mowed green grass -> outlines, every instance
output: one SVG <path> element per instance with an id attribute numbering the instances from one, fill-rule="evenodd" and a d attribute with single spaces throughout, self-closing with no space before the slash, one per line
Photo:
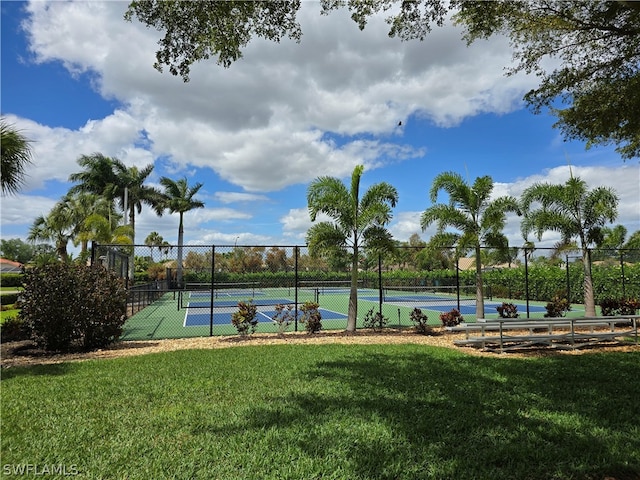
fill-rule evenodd
<path id="1" fill-rule="evenodd" d="M 81 478 L 128 479 L 252 479 L 568 479 L 639 478 L 640 470 L 640 352 L 616 352 L 529 358 L 471 356 L 454 350 L 413 345 L 280 345 L 276 346 L 245 346 L 227 349 L 180 351 L 125 358 L 10 369 L 2 372 L 1 444 L 3 465 L 62 465 L 79 470 Z"/>

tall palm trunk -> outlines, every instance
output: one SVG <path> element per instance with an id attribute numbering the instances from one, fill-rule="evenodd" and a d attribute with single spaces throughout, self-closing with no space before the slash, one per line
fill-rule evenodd
<path id="1" fill-rule="evenodd" d="M 63 263 L 67 263 L 69 260 L 69 258 L 67 250 L 67 241 L 65 240 L 60 239 L 56 244 L 56 252 L 60 259 Z"/>
<path id="2" fill-rule="evenodd" d="M 353 256 L 351 268 L 351 281 L 348 314 L 347 327 L 346 331 L 351 333 L 356 331 L 357 312 L 357 308 L 358 268 L 358 249 L 357 240 L 355 240 L 353 248 Z"/>
<path id="3" fill-rule="evenodd" d="M 135 262 L 135 204 L 131 203 L 129 210 L 129 223 L 131 228 L 132 244 L 131 253 L 129 257 L 129 269 L 128 275 L 132 286 L 134 282 Z"/>
<path id="4" fill-rule="evenodd" d="M 589 248 L 583 248 L 582 257 L 584 272 L 584 298 L 585 316 L 590 317 L 595 317 L 596 315 L 594 294 L 591 267 L 591 256 Z"/>
<path id="5" fill-rule="evenodd" d="M 183 212 L 179 212 L 179 224 L 178 241 L 177 264 L 177 278 L 178 288 L 182 288 L 183 280 L 183 263 L 182 259 L 183 255 L 183 237 L 184 233 L 183 226 Z"/>
<path id="6" fill-rule="evenodd" d="M 479 246 L 476 246 L 475 251 L 476 277 L 476 319 L 484 318 L 484 295 L 483 284 L 482 271 L 481 250 Z"/>

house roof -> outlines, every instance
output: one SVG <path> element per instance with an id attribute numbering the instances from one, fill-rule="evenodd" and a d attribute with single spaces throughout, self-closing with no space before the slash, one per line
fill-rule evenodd
<path id="1" fill-rule="evenodd" d="M 458 259 L 458 266 L 459 270 L 475 270 L 475 257 L 464 257 Z"/>
<path id="2" fill-rule="evenodd" d="M 475 257 L 462 257 L 464 258 L 459 258 L 458 263 L 458 267 L 461 271 L 464 270 L 474 270 L 474 272 L 476 268 L 475 263 Z M 490 269 L 499 269 L 514 268 L 517 266 L 514 264 L 510 265 L 507 263 L 500 264 L 492 265 L 489 267 L 483 265 L 483 270 Z"/>
<path id="3" fill-rule="evenodd" d="M 0 258 L 0 273 L 22 273 L 22 264 L 8 259 Z"/>

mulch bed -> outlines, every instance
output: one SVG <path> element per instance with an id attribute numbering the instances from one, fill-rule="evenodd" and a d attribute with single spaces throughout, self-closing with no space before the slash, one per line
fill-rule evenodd
<path id="1" fill-rule="evenodd" d="M 283 335 L 273 334 L 255 334 L 247 338 L 236 336 L 206 337 L 143 341 L 127 341 L 117 342 L 107 348 L 90 352 L 61 353 L 44 351 L 30 341 L 9 342 L 0 345 L 0 364 L 2 368 L 59 363 L 93 359 L 112 358 L 188 349 L 213 349 L 257 345 L 304 344 L 416 344 L 452 348 L 473 355 L 491 356 L 497 358 L 532 357 L 559 355 L 578 355 L 607 351 L 640 351 L 640 345 L 611 343 L 578 350 L 562 350 L 547 348 L 532 348 L 501 354 L 476 348 L 455 346 L 453 340 L 464 338 L 464 333 L 449 333 L 436 326 L 431 335 L 421 335 L 409 330 L 386 330 L 382 332 L 375 332 L 371 330 L 360 330 L 350 335 L 343 331 L 327 331 L 309 335 L 305 332 L 289 332 Z"/>

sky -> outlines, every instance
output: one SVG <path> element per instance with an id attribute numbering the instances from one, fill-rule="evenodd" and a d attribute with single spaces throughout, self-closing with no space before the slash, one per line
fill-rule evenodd
<path id="1" fill-rule="evenodd" d="M 310 222 L 305 195 L 309 183 L 320 176 L 338 177 L 348 185 L 355 165 L 365 165 L 360 191 L 385 180 L 398 190 L 399 200 L 388 228 L 396 240 L 405 241 L 416 232 L 426 242 L 435 232 L 435 225 L 421 230 L 420 215 L 430 206 L 429 191 L 435 175 L 455 171 L 470 182 L 488 174 L 495 181 L 494 196 L 518 195 L 534 182 L 565 183 L 572 174 L 583 179 L 589 187 L 612 187 L 620 198 L 618 224 L 626 225 L 629 235 L 640 229 L 640 165 L 637 159 L 625 161 L 610 147 L 585 148 L 584 142 L 564 141 L 550 113 L 533 114 L 522 101 L 523 95 L 538 84 L 538 78 L 522 74 L 505 76 L 513 61 L 508 39 L 497 37 L 467 47 L 458 28 L 449 24 L 435 29 L 423 42 L 388 38 L 384 15 L 374 17 L 362 32 L 344 10 L 321 16 L 319 2 L 304 2 L 298 16 L 304 34 L 300 43 L 288 40 L 276 43 L 254 38 L 245 49 L 243 58 L 226 69 L 210 60 L 193 65 L 189 82 L 153 68 L 160 32 L 123 19 L 127 1 L 37 2 L 1 1 L 1 115 L 32 141 L 34 160 L 20 194 L 1 198 L 1 237 L 25 239 L 35 218 L 47 214 L 70 187 L 69 175 L 80 171 L 78 157 L 98 152 L 139 168 L 154 164 L 148 185 L 160 187 L 161 176 L 203 184 L 197 197 L 206 207 L 185 213 L 185 243 L 209 245 L 303 245 Z M 167 213 L 160 217 L 147 207 L 136 218 L 136 244 L 140 244 L 154 230 L 172 244 L 177 243 L 178 216 Z M 518 216 L 509 215 L 505 232 L 512 246 L 523 246 Z M 550 246 L 559 240 L 558 235 L 547 232 L 537 246 Z M 440 195 L 436 202 L 447 202 L 446 196 Z"/>

